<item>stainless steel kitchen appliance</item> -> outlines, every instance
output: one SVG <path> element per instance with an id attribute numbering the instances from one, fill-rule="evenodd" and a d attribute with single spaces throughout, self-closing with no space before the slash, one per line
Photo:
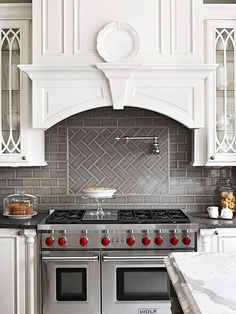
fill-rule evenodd
<path id="1" fill-rule="evenodd" d="M 165 210 L 146 210 L 111 210 L 105 213 L 104 218 L 98 217 L 89 211 L 55 211 L 42 223 L 38 227 L 41 234 L 41 263 L 42 293 L 42 314 L 49 314 L 79 313 L 88 314 L 166 314 L 170 313 L 170 302 L 167 290 L 167 273 L 163 261 L 164 257 L 169 253 L 175 251 L 196 251 L 196 237 L 197 225 L 191 223 L 188 217 L 180 210 L 173 209 Z"/>

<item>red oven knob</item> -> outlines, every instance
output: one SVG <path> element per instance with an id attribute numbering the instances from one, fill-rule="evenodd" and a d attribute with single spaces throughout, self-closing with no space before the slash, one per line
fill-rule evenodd
<path id="1" fill-rule="evenodd" d="M 54 242 L 54 238 L 52 237 L 47 237 L 45 241 L 46 245 L 48 246 L 52 246 Z"/>
<path id="2" fill-rule="evenodd" d="M 110 238 L 108 236 L 104 236 L 101 241 L 102 245 L 104 246 L 108 246 L 110 243 Z"/>
<path id="3" fill-rule="evenodd" d="M 142 242 L 145 246 L 148 246 L 149 245 L 151 241 L 149 237 L 148 236 L 144 236 L 146 237 L 143 237 Z"/>
<path id="4" fill-rule="evenodd" d="M 127 237 L 126 241 L 127 245 L 132 246 L 135 244 L 135 238 L 132 236 L 128 236 L 130 237 Z"/>
<path id="5" fill-rule="evenodd" d="M 67 239 L 64 237 L 60 237 L 58 240 L 58 244 L 61 246 L 65 246 L 67 243 Z"/>
<path id="6" fill-rule="evenodd" d="M 172 236 L 170 239 L 170 243 L 175 246 L 177 245 L 179 241 L 177 236 Z"/>
<path id="7" fill-rule="evenodd" d="M 82 247 L 83 245 L 83 247 L 87 245 L 88 243 L 88 238 L 84 236 L 82 237 L 81 237 L 79 242 Z"/>
<path id="8" fill-rule="evenodd" d="M 157 236 L 154 241 L 156 245 L 161 246 L 164 242 L 164 240 L 162 236 Z"/>
<path id="9" fill-rule="evenodd" d="M 184 236 L 182 240 L 183 244 L 188 246 L 189 245 L 191 244 L 191 237 L 187 235 L 185 236 Z"/>

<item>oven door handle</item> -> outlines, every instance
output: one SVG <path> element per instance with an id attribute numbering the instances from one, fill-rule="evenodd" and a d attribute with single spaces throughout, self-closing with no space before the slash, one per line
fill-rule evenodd
<path id="1" fill-rule="evenodd" d="M 99 256 L 97 255 L 95 256 L 87 256 L 89 257 L 81 256 L 47 256 L 43 256 L 42 259 L 43 262 L 78 262 L 97 262 L 99 260 Z"/>
<path id="2" fill-rule="evenodd" d="M 115 257 L 111 256 L 104 255 L 103 258 L 103 262 L 127 262 L 125 261 L 130 262 L 130 261 L 139 262 L 145 262 L 149 261 L 162 262 L 164 266 L 164 264 L 163 261 L 165 256 L 113 256 Z"/>

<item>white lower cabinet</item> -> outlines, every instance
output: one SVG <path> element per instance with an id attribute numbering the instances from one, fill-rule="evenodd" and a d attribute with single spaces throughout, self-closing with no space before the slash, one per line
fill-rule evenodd
<path id="1" fill-rule="evenodd" d="M 218 228 L 214 229 L 200 229 L 200 231 L 198 237 L 198 251 L 207 252 L 224 252 L 235 251 L 236 253 L 236 228 Z"/>
<path id="2" fill-rule="evenodd" d="M 0 314 L 37 314 L 36 305 L 37 300 L 36 281 L 35 282 L 36 275 L 36 262 L 37 264 L 36 255 L 36 230 L 4 229 L 0 229 L 0 296 L 1 300 L 0 305 Z"/>

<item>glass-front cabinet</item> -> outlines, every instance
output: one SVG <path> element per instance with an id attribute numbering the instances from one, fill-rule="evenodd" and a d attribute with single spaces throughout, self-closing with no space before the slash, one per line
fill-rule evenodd
<path id="1" fill-rule="evenodd" d="M 39 130 L 34 130 L 31 128 L 30 89 L 30 82 L 28 78 L 18 67 L 19 64 L 26 64 L 30 63 L 30 20 L 0 19 L 0 166 L 28 166 L 45 165 L 44 156 L 44 138 L 43 131 Z"/>
<path id="2" fill-rule="evenodd" d="M 207 43 L 208 47 L 207 52 L 208 62 L 218 64 L 215 74 L 214 85 L 214 102 L 208 106 L 207 111 L 208 135 L 208 153 L 209 163 L 216 165 L 229 165 L 233 166 L 236 165 L 236 82 L 235 78 L 236 72 L 236 20 L 211 20 L 207 22 L 207 30 L 208 34 L 207 39 Z"/>
<path id="3" fill-rule="evenodd" d="M 22 150 L 21 141 L 21 123 L 20 118 L 21 110 L 20 101 L 21 93 L 20 86 L 21 88 L 20 72 L 17 64 L 21 64 L 21 34 L 22 32 L 20 27 L 14 28 L 7 27 L 5 28 L 1 28 L 1 155 L 8 155 L 9 157 L 17 154 L 21 154 Z"/>

